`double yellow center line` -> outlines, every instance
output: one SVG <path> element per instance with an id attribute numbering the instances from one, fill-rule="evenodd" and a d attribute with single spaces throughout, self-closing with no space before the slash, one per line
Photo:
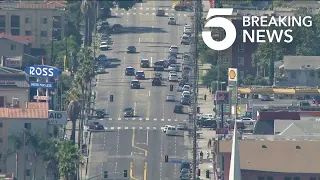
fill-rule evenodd
<path id="1" fill-rule="evenodd" d="M 144 156 L 147 157 L 148 155 L 148 151 L 145 149 L 135 146 L 135 130 L 133 130 L 132 139 L 132 147 L 140 150 L 144 151 Z M 131 162 L 130 165 L 130 178 L 134 180 L 138 180 L 138 179 L 133 177 L 133 162 Z M 147 180 L 147 162 L 145 162 L 144 169 L 144 178 L 142 179 Z"/>

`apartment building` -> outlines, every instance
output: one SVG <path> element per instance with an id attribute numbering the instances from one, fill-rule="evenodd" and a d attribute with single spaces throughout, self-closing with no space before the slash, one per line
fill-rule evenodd
<path id="1" fill-rule="evenodd" d="M 24 3 L 24 0 L 23 3 L 17 3 L 13 2 L 3 3 L 0 4 L 0 33 L 4 33 L 9 34 L 12 36 L 31 36 L 33 40 L 32 44 L 32 48 L 38 49 L 44 48 L 52 39 L 56 40 L 60 40 L 64 38 L 65 34 L 66 21 L 65 16 L 65 10 L 61 4 L 53 3 L 48 3 L 40 2 L 36 4 L 32 3 Z"/>
<path id="2" fill-rule="evenodd" d="M 40 131 L 44 136 L 48 136 L 50 129 L 48 125 L 48 103 L 42 103 L 32 102 L 27 104 L 27 109 L 15 108 L 0 108 L 0 157 L 5 158 L 4 153 L 6 153 L 8 149 L 14 149 L 14 145 L 13 140 L 9 139 L 9 135 L 21 132 L 25 129 L 29 129 L 33 131 Z M 19 152 L 18 157 L 19 158 L 18 165 L 18 179 L 32 180 L 33 173 L 35 165 L 37 170 L 36 175 L 36 179 L 45 179 L 45 172 L 44 165 L 41 155 L 38 159 L 36 163 L 33 155 L 34 149 L 31 145 L 27 145 L 26 148 L 22 146 Z M 16 158 L 14 153 L 6 158 L 6 160 L 2 159 L 0 162 L 0 173 L 15 173 L 16 165 Z M 47 177 L 48 180 L 52 179 L 52 176 Z"/>

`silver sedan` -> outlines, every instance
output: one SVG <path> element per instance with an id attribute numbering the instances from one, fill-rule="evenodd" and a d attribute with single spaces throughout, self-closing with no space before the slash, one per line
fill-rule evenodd
<path id="1" fill-rule="evenodd" d="M 172 94 L 168 94 L 166 97 L 166 101 L 170 102 L 174 102 L 175 100 L 175 96 Z"/>

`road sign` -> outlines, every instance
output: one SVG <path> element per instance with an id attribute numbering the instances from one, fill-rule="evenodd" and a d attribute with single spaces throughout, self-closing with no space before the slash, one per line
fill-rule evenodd
<path id="1" fill-rule="evenodd" d="M 48 113 L 48 124 L 55 125 L 66 125 L 67 123 L 67 115 L 66 111 L 55 111 L 49 110 Z"/>
<path id="2" fill-rule="evenodd" d="M 30 66 L 25 68 L 25 72 L 30 76 L 35 77 L 43 77 L 41 78 L 55 77 L 59 76 L 62 72 L 61 70 L 55 67 L 43 65 L 37 65 L 33 66 Z"/>
<path id="3" fill-rule="evenodd" d="M 217 91 L 215 95 L 216 104 L 229 104 L 230 100 L 230 92 L 228 91 Z"/>
<path id="4" fill-rule="evenodd" d="M 47 96 L 33 96 L 33 99 L 38 100 L 49 100 L 49 97 Z"/>
<path id="5" fill-rule="evenodd" d="M 180 160 L 175 159 L 170 161 L 172 163 L 182 164 L 181 163 L 183 162 Z"/>
<path id="6" fill-rule="evenodd" d="M 217 128 L 216 130 L 216 134 L 228 134 L 228 128 Z"/>
<path id="7" fill-rule="evenodd" d="M 30 87 L 33 88 L 40 88 L 51 89 L 55 89 L 55 86 L 56 84 L 52 82 L 30 82 Z"/>

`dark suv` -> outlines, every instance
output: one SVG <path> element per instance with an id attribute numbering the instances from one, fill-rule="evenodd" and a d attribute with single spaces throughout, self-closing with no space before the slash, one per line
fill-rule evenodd
<path id="1" fill-rule="evenodd" d="M 154 78 L 153 78 L 152 82 L 152 86 L 161 86 L 161 79 L 157 77 L 156 77 Z"/>
<path id="2" fill-rule="evenodd" d="M 130 76 L 136 75 L 135 74 L 135 69 L 132 67 L 127 67 L 125 71 L 125 75 Z"/>

